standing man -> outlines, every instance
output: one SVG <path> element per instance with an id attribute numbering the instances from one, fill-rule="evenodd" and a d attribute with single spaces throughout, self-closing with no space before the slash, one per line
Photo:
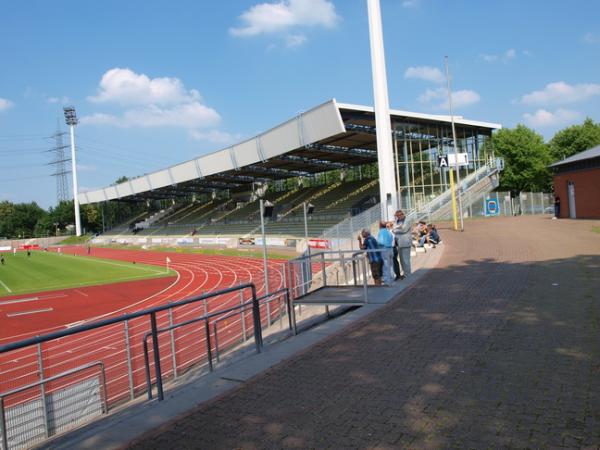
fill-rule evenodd
<path id="1" fill-rule="evenodd" d="M 375 285 L 381 285 L 383 281 L 382 276 L 383 259 L 381 253 L 382 252 L 367 252 L 367 256 L 370 264 L 372 276 L 374 280 Z M 370 229 L 364 228 L 358 238 L 360 248 L 363 250 L 377 250 L 379 247 L 376 239 L 371 234 Z"/>
<path id="2" fill-rule="evenodd" d="M 557 194 L 555 197 L 554 204 L 554 218 L 557 219 L 560 217 L 560 202 L 561 204 L 560 198 Z"/>
<path id="3" fill-rule="evenodd" d="M 377 237 L 377 241 L 380 248 L 387 249 L 382 253 L 383 261 L 383 282 L 387 285 L 391 285 L 392 275 L 392 267 L 389 265 L 392 261 L 392 252 L 394 237 L 391 231 L 387 228 L 387 224 L 385 221 L 381 221 L 379 225 L 379 232 Z"/>
<path id="4" fill-rule="evenodd" d="M 401 268 L 403 273 L 401 277 L 402 279 L 411 274 L 411 267 L 410 254 L 412 243 L 412 236 L 411 232 L 412 226 L 410 222 L 406 220 L 405 214 L 401 209 L 395 212 L 395 221 L 392 229 L 398 249 Z"/>

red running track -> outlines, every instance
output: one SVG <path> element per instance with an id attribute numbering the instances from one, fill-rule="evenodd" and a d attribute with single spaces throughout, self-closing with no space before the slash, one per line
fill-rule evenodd
<path id="1" fill-rule="evenodd" d="M 166 257 L 171 258 L 170 267 L 179 274 L 174 277 L 79 288 L 0 298 L 0 345 L 34 336 L 179 300 L 249 282 L 255 283 L 259 296 L 264 294 L 263 265 L 262 259 L 189 254 L 93 248 L 90 257 L 137 262 L 164 266 Z M 149 319 L 144 317 L 86 332 L 42 344 L 39 348 L 26 348 L 0 355 L 0 393 L 38 381 L 40 376 L 40 359 L 43 374 L 46 378 L 95 361 L 103 361 L 107 377 L 107 395 L 110 405 L 145 391 L 145 378 L 142 345 L 144 335 L 150 330 Z M 162 371 L 167 378 L 180 373 L 196 363 L 206 363 L 206 338 L 203 322 L 198 322 L 160 335 L 159 341 Z M 187 321 L 211 312 L 238 305 L 241 295 L 237 292 L 212 298 L 208 301 L 180 307 L 171 314 L 166 311 L 157 315 L 158 328 Z M 219 342 L 222 349 L 242 341 L 242 320 L 239 315 L 219 323 Z M 272 259 L 269 263 L 269 286 L 271 292 L 284 286 L 285 261 Z M 48 384 L 46 392 L 59 389 L 85 376 L 97 375 L 97 370 L 89 369 L 88 374 L 80 373 Z M 8 398 L 6 406 L 39 397 L 40 391 L 36 388 Z M 252 336 L 252 318 L 249 312 L 243 320 L 247 336 Z M 62 251 L 87 257 L 85 248 L 71 247 Z M 271 319 L 279 315 L 281 305 L 278 301 L 271 304 Z M 13 313 L 40 310 L 40 312 L 9 317 Z M 266 323 L 266 314 L 264 306 L 261 311 L 262 319 Z M 250 292 L 246 291 L 244 301 L 249 300 Z"/>

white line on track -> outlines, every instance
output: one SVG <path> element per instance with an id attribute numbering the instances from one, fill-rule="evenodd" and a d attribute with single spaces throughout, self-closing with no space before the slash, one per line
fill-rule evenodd
<path id="1" fill-rule="evenodd" d="M 177 256 L 183 256 L 177 264 L 179 271 L 190 273 L 191 277 L 183 286 L 178 286 L 181 274 L 177 270 L 177 278 L 174 283 L 159 292 L 113 312 L 112 314 L 128 309 L 135 305 L 140 307 L 143 302 L 147 307 L 164 302 L 168 299 L 172 299 L 176 297 L 185 298 L 202 289 L 209 280 L 208 271 L 204 268 L 206 261 L 199 263 L 195 257 L 186 257 L 182 255 Z M 252 259 L 240 258 L 233 264 L 231 258 L 215 259 L 211 260 L 210 269 L 211 273 L 217 272 L 219 279 L 216 284 L 211 278 L 211 286 L 204 292 L 209 292 L 227 286 L 219 286 L 224 280 L 224 272 L 231 272 L 233 280 L 225 284 L 234 285 L 239 278 L 240 282 L 249 281 L 258 281 L 257 286 L 258 296 L 264 289 L 263 283 L 260 283 L 263 271 L 255 266 L 256 262 Z M 68 354 L 74 353 L 73 345 L 77 346 L 78 353 L 91 345 L 90 336 L 86 336 L 79 339 L 69 340 L 69 348 L 62 351 Z M 279 275 L 279 287 L 283 284 L 282 273 L 270 263 L 270 269 Z M 162 260 L 162 255 L 159 259 L 149 258 L 145 262 L 141 257 L 140 262 L 151 264 Z M 193 282 L 201 273 L 204 279 L 199 285 Z M 246 272 L 249 280 L 242 280 L 247 277 L 239 277 L 237 271 Z M 111 312 L 98 317 L 87 319 L 85 322 L 111 314 Z M 171 288 L 176 288 L 174 292 L 166 293 Z M 64 344 L 57 345 L 56 352 Z M 54 327 L 42 331 L 47 331 L 60 327 Z M 94 333 L 98 338 L 102 333 Z M 151 298 L 153 301 L 148 302 Z"/>
<path id="2" fill-rule="evenodd" d="M 156 269 L 144 267 L 134 266 L 131 264 L 125 263 L 127 264 L 121 264 L 116 262 L 103 260 L 99 258 L 94 258 L 93 261 L 96 262 L 121 267 L 132 268 L 140 270 L 143 270 L 155 273 L 164 273 L 164 269 Z M 63 254 L 63 255 L 68 257 L 73 258 L 81 259 L 81 256 L 74 256 Z M 92 260 L 87 260 L 90 261 Z"/>
<path id="3" fill-rule="evenodd" d="M 82 295 L 82 296 L 89 297 L 89 295 L 80 290 L 76 289 L 74 289 L 74 291 Z"/>
<path id="4" fill-rule="evenodd" d="M 38 313 L 47 312 L 53 311 L 53 308 L 46 308 L 44 309 L 40 309 L 36 310 L 26 311 L 11 313 L 7 313 L 6 316 L 8 317 L 12 317 L 26 315 Z"/>
<path id="5" fill-rule="evenodd" d="M 51 299 L 65 297 L 67 296 L 64 294 L 57 294 L 55 295 L 51 295 L 41 296 L 31 297 L 21 298 L 0 302 L 0 305 L 8 305 L 12 304 L 28 302 L 33 301 Z"/>
<path id="6" fill-rule="evenodd" d="M 3 287 L 10 293 L 12 293 L 12 291 L 1 279 L 0 281 L 0 285 L 1 283 Z"/>

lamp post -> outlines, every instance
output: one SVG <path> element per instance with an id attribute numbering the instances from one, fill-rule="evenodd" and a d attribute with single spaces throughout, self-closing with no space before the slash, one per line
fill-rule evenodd
<path id="1" fill-rule="evenodd" d="M 308 234 L 308 228 L 307 217 L 314 212 L 314 207 L 311 203 L 303 202 L 304 221 L 305 237 L 307 248 L 308 255 L 310 258 L 310 248 Z"/>
<path id="2" fill-rule="evenodd" d="M 458 206 L 458 212 L 460 220 L 460 231 L 464 231 L 463 212 L 462 204 L 461 185 L 458 157 L 458 152 L 454 119 L 452 103 L 451 83 L 448 66 L 448 58 L 446 55 L 445 60 L 445 68 L 447 83 L 447 87 L 452 130 L 455 161 L 455 171 L 457 179 L 458 189 L 457 188 Z M 454 201 L 455 195 L 452 174 L 452 170 L 450 170 L 450 175 L 453 205 L 453 209 L 455 210 Z M 454 220 L 456 230 L 457 227 L 456 214 Z"/>
<path id="3" fill-rule="evenodd" d="M 260 209 L 261 227 L 263 250 L 264 278 L 265 294 L 269 293 L 268 271 L 267 256 L 267 249 L 266 240 L 265 225 L 264 220 L 266 216 L 271 217 L 273 209 L 273 204 L 270 202 L 266 202 L 262 199 L 260 199 Z"/>
<path id="4" fill-rule="evenodd" d="M 78 196 L 77 170 L 76 165 L 75 143 L 74 132 L 74 128 L 78 121 L 76 114 L 75 108 L 71 106 L 63 108 L 66 123 L 70 128 L 71 150 L 71 161 L 72 165 L 73 187 L 74 207 L 76 236 L 81 236 L 81 229 L 80 214 Z"/>

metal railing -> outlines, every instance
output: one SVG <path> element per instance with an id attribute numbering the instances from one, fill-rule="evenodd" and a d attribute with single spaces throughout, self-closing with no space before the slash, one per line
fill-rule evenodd
<path id="1" fill-rule="evenodd" d="M 90 363 L 38 381 L 0 394 L 0 432 L 2 447 L 3 450 L 9 450 L 8 431 L 4 403 L 5 398 L 30 389 L 40 386 L 42 393 L 42 406 L 44 418 L 45 436 L 47 438 L 51 436 L 50 430 L 49 417 L 47 409 L 44 386 L 48 383 L 92 368 L 98 366 L 100 367 L 102 394 L 102 411 L 104 414 L 108 413 L 108 406 L 106 384 L 106 377 L 104 364 L 99 361 Z"/>
<path id="2" fill-rule="evenodd" d="M 322 287 L 333 286 L 362 286 L 364 303 L 368 303 L 369 270 L 367 268 L 369 259 L 368 254 L 379 253 L 387 262 L 389 267 L 391 267 L 393 255 L 392 249 L 382 249 L 372 250 L 347 250 L 341 249 L 315 252 L 290 260 L 288 268 L 296 276 L 288 275 L 289 278 L 295 280 L 294 284 L 289 288 L 294 298 L 299 298 Z"/>
<path id="3" fill-rule="evenodd" d="M 131 400 L 144 390 L 139 371 L 144 369 L 147 376 L 150 366 L 148 337 L 152 338 L 151 352 L 158 399 L 164 400 L 163 379 L 170 376 L 176 379 L 178 366 L 189 368 L 205 356 L 212 367 L 213 357 L 209 325 L 219 317 L 233 313 L 252 311 L 252 324 L 243 323 L 244 340 L 248 331 L 252 329 L 257 354 L 263 350 L 263 320 L 268 326 L 277 312 L 274 306 L 270 312 L 260 306 L 269 304 L 276 295 L 285 296 L 290 311 L 289 292 L 284 288 L 259 298 L 254 283 L 245 283 L 237 286 L 95 322 L 90 323 L 0 346 L 0 363 L 3 367 L 3 376 L 0 383 L 4 385 L 4 392 L 0 392 L 0 399 L 12 394 L 10 404 L 3 402 L 2 407 L 6 410 L 41 397 L 39 392 L 24 395 L 23 391 L 37 384 L 43 389 L 49 381 L 86 368 L 90 359 L 100 360 L 103 365 L 103 386 L 106 412 L 111 405 L 127 401 L 126 392 Z M 204 321 L 204 336 L 198 337 L 194 329 L 184 336 L 175 337 L 175 330 L 198 321 Z M 230 307 L 232 294 L 238 292 L 242 295 L 249 290 L 252 296 L 246 302 Z M 216 297 L 224 298 L 221 309 L 208 313 L 206 300 Z M 147 327 L 148 320 L 150 331 L 135 335 L 140 337 L 140 343 L 133 345 L 131 332 L 132 328 Z M 171 350 L 165 341 L 159 345 L 159 333 L 171 331 Z M 145 362 L 141 363 L 142 336 L 145 344 Z M 193 317 L 199 306 L 204 306 L 204 313 L 199 317 Z M 48 361 L 46 375 L 42 362 L 44 356 Z M 173 320 L 173 311 L 178 311 L 180 321 Z M 206 348 L 198 346 L 197 342 L 206 339 Z M 145 382 L 150 398 L 152 387 Z M 166 363 L 166 374 L 160 363 Z M 120 334 L 119 323 L 124 333 Z M 290 319 L 290 330 L 294 330 Z M 180 320 L 184 318 L 191 317 L 191 320 Z M 176 354 L 176 342 L 179 346 Z M 279 315 L 284 314 L 280 308 Z"/>
<path id="4" fill-rule="evenodd" d="M 381 204 L 378 204 L 357 215 L 347 218 L 335 225 L 325 230 L 319 238 L 329 241 L 334 249 L 340 248 L 344 250 L 357 248 L 353 238 L 347 238 L 353 236 L 363 228 L 371 229 L 374 225 L 381 220 Z M 406 214 L 407 220 L 414 222 L 422 218 L 430 216 L 440 209 L 450 204 L 451 198 L 451 193 L 449 188 L 430 201 L 413 209 L 404 208 Z M 463 193 L 467 193 L 474 185 L 481 182 L 491 176 L 498 171 L 498 163 L 494 158 L 490 158 L 486 163 L 462 180 L 460 187 Z M 404 205 L 409 204 L 408 193 L 401 191 L 398 195 L 402 199 L 401 204 Z"/>
<path id="5" fill-rule="evenodd" d="M 219 323 L 226 321 L 235 316 L 239 315 L 241 316 L 242 334 L 242 341 L 245 342 L 247 338 L 244 323 L 244 315 L 251 305 L 251 302 L 243 303 L 243 299 L 238 311 L 238 309 L 236 308 L 224 316 L 213 321 L 213 330 L 215 354 L 215 358 L 217 362 L 220 362 L 220 354 L 221 354 L 218 335 L 218 327 Z M 276 299 L 281 300 L 281 296 L 285 297 L 285 301 L 289 325 L 289 329 L 293 331 L 295 336 L 297 333 L 293 318 L 294 314 L 291 297 L 287 288 L 283 288 L 263 296 L 258 299 L 258 301 L 264 300 L 265 304 L 269 304 Z M 280 303 L 278 310 L 279 310 L 279 314 L 280 326 L 283 317 L 281 305 Z M 212 362 L 209 358 L 209 367 L 212 372 Z"/>

